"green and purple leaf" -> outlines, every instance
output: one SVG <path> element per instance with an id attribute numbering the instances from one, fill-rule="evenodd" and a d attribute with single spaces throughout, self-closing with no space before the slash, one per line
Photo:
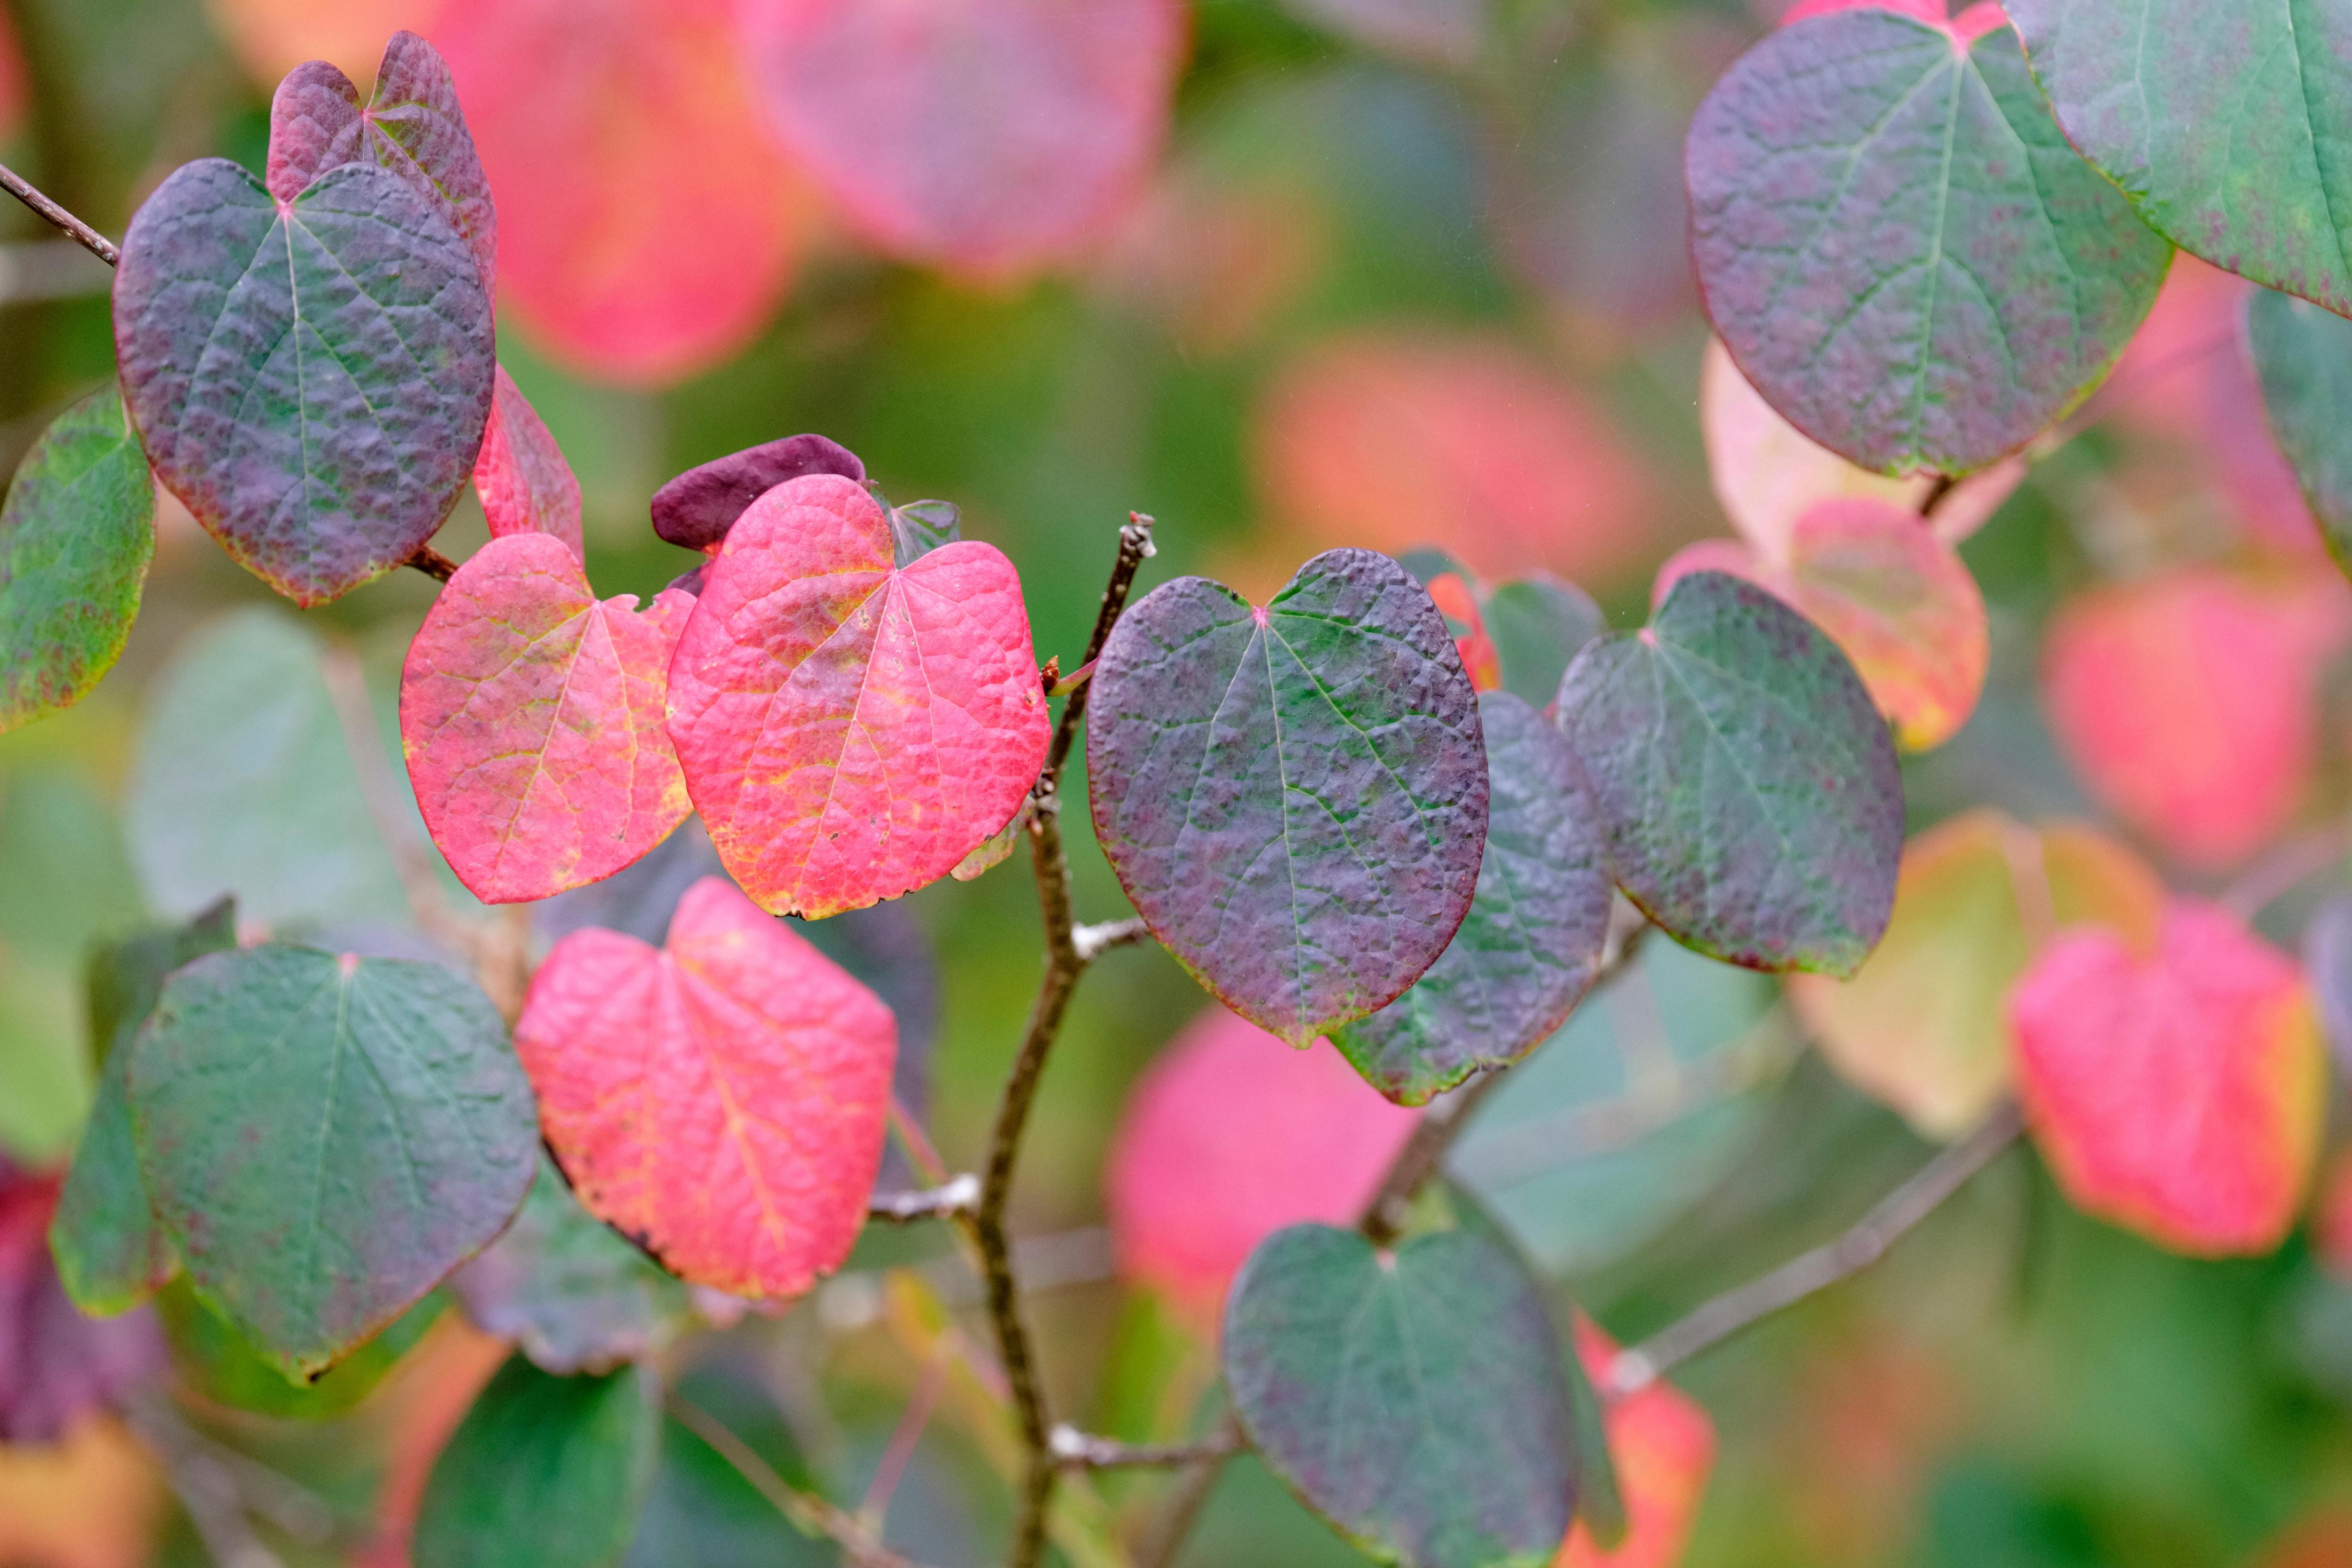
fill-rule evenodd
<path id="1" fill-rule="evenodd" d="M 1556 1032 L 1592 983 L 1607 929 L 1612 887 L 1599 858 L 1572 753 L 1559 732 L 1524 700 L 1505 691 L 1490 691 L 1478 700 L 1491 790 L 1486 847 L 1473 904 L 1450 944 L 1416 984 L 1381 1011 L 1331 1032 L 1331 1040 L 1373 1087 L 1399 1104 L 1420 1105 L 1478 1070 L 1515 1060 Z"/>
<path id="2" fill-rule="evenodd" d="M 425 825 L 461 882 L 486 903 L 530 901 L 603 879 L 639 858 L 674 830 L 689 812 L 684 780 L 666 727 L 668 664 L 694 600 L 667 589 L 642 614 L 632 595 L 598 602 L 573 548 L 551 534 L 528 532 L 494 539 L 459 568 L 432 606 L 410 647 L 402 673 L 401 725 L 408 771 Z"/>
<path id="3" fill-rule="evenodd" d="M 1226 1304 L 1223 1344 L 1224 1374 L 1236 1413 L 1255 1451 L 1306 1503 L 1373 1555 L 1411 1568 L 1542 1568 L 1559 1549 L 1571 1522 L 1576 1466 L 1574 1417 L 1560 1344 L 1539 1289 L 1511 1254 L 1473 1228 L 1433 1232 L 1383 1253 L 1355 1232 L 1304 1224 L 1271 1236 L 1243 1268 Z"/>
<path id="4" fill-rule="evenodd" d="M 2352 574 L 2352 321 L 2305 300 L 2265 289 L 2254 294 L 2247 304 L 2247 335 L 2271 433 L 2291 465 L 2323 541 L 2340 568 Z"/>
<path id="5" fill-rule="evenodd" d="M 0 514 L 0 733 L 72 705 L 89 693 L 118 659 L 135 619 L 153 546 L 154 484 L 115 388 L 108 387 L 70 406 L 49 426 L 21 462 Z"/>
<path id="6" fill-rule="evenodd" d="M 1864 468 L 1895 476 L 1923 468 L 1958 475 L 1994 464 L 2073 408 L 2105 377 L 2156 297 L 2171 251 L 2065 143 L 1997 11 L 1977 7 L 1958 25 L 1934 25 L 1887 10 L 1864 7 L 1810 16 L 1767 37 L 1727 71 L 1696 115 L 1686 146 L 1685 171 L 1693 205 L 1692 251 L 1709 317 L 1747 379 L 1802 433 Z"/>
<path id="7" fill-rule="evenodd" d="M 1494 587 L 1486 595 L 1483 606 L 1485 627 L 1496 653 L 1502 689 L 1538 709 L 1548 708 L 1556 698 L 1561 676 L 1579 651 L 1605 629 L 1605 618 L 1584 590 L 1538 570 Z"/>
<path id="8" fill-rule="evenodd" d="M 1315 557 L 1263 608 L 1203 578 L 1183 578 L 1157 588 L 1118 621 L 1092 676 L 1087 773 L 1095 829 L 1122 886 L 1154 934 L 1193 975 L 1234 1010 L 1297 1046 L 1391 1003 L 1433 963 L 1464 920 L 1477 885 L 1489 796 L 1475 698 L 1443 616 L 1403 566 L 1367 550 L 1336 550 Z"/>
<path id="9" fill-rule="evenodd" d="M 1563 679 L 1558 715 L 1585 776 L 1613 879 L 1654 922 L 1695 951 L 1751 968 L 1852 974 L 1884 932 L 1891 914 L 1904 837 L 1903 789 L 1889 733 L 1854 668 L 1827 637 L 1762 588 L 1717 572 L 1699 571 L 1678 580 L 1645 630 L 1605 637 L 1580 654 Z"/>
<path id="10" fill-rule="evenodd" d="M 127 1084 L 142 1169 L 157 1217 L 173 1237 L 199 1294 L 289 1380 L 306 1380 L 383 1328 L 502 1230 L 525 1198 L 537 1161 L 530 1093 L 495 1008 L 472 983 L 440 965 L 273 945 L 204 956 L 173 975 L 131 1050 Z"/>
<path id="11" fill-rule="evenodd" d="M 945 545 L 900 570 L 883 507 L 852 479 L 819 472 L 769 489 L 727 531 L 679 641 L 670 671 L 669 727 L 691 797 L 731 876 L 763 909 L 819 918 L 898 896 L 942 878 L 1009 821 L 1038 777 L 1049 740 L 1046 709 L 1016 571 L 995 547 L 974 540 Z"/>
<path id="12" fill-rule="evenodd" d="M 0 1446 L 57 1444 L 94 1413 L 121 1408 L 156 1382 L 163 1370 L 163 1342 L 152 1316 L 145 1311 L 110 1321 L 96 1321 L 79 1312 L 61 1285 L 46 1240 L 58 1191 L 56 1177 L 27 1175 L 0 1158 Z"/>
<path id="13" fill-rule="evenodd" d="M 863 462 L 846 448 L 820 435 L 803 434 L 775 440 L 705 463 L 677 475 L 656 491 L 650 505 L 656 532 L 669 542 L 691 549 L 716 551 L 737 519 L 756 500 L 779 484 L 808 475 L 830 473 L 863 485 L 866 477 Z"/>
<path id="14" fill-rule="evenodd" d="M 368 162 L 340 164 L 283 205 L 236 164 L 217 157 L 188 163 L 166 179 L 131 220 L 113 291 L 115 336 L 126 404 L 156 473 L 232 556 L 299 604 L 322 604 L 397 566 L 434 534 L 471 473 L 492 400 L 495 361 L 490 302 L 465 238 L 400 176 Z"/>
<path id="15" fill-rule="evenodd" d="M 501 365 L 496 371 L 494 400 L 472 479 L 492 536 L 499 537 L 525 532 L 542 532 L 562 540 L 583 561 L 581 485 L 544 423 Z"/>

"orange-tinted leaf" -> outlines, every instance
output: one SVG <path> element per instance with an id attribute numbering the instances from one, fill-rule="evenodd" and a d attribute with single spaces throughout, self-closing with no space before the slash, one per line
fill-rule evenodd
<path id="1" fill-rule="evenodd" d="M 602 879 L 636 860 L 674 829 L 689 811 L 683 777 L 665 725 L 667 669 L 693 600 L 667 589 L 641 615 L 633 595 L 596 601 L 574 548 L 549 533 L 527 532 L 494 539 L 463 565 L 435 602 L 409 650 L 401 682 L 403 750 L 425 823 L 461 882 L 488 903 L 536 900 Z"/>
<path id="2" fill-rule="evenodd" d="M 385 39 L 400 28 L 421 28 L 453 0 L 206 0 L 205 10 L 255 79 L 267 85 L 306 61 L 325 59 L 357 77 L 373 68 Z"/>
<path id="3" fill-rule="evenodd" d="M 1513 348 L 1483 339 L 1367 335 L 1327 343 L 1290 367 L 1261 399 L 1254 440 L 1260 481 L 1270 508 L 1320 545 L 1361 545 L 1394 553 L 1433 542 L 1491 579 L 1545 565 L 1578 582 L 1598 583 L 1640 558 L 1650 543 L 1654 523 L 1651 479 L 1596 406 Z"/>
<path id="4" fill-rule="evenodd" d="M 2221 907 L 2181 899 L 2167 908 L 2156 955 L 2144 959 L 2111 932 L 2073 931 L 2052 942 L 2015 987 L 2010 1007 L 2020 1091 L 2037 1141 L 2062 1188 L 2076 1206 L 2183 1252 L 2206 1255 L 2266 1252 L 2285 1235 L 2310 1174 L 2318 1144 L 2325 1084 L 2324 1055 L 2311 998 L 2300 968 Z"/>
<path id="5" fill-rule="evenodd" d="M 2036 832 L 1991 811 L 1980 809 L 1948 820 L 1916 837 L 1906 847 L 1887 935 L 1852 981 L 1791 976 L 1788 992 L 1823 1055 L 1848 1080 L 1901 1112 L 1924 1136 L 1953 1138 L 1977 1122 L 2008 1089 L 2011 1072 L 2005 1006 L 2011 986 L 2038 945 L 2060 929 L 2095 924 L 2120 935 L 2137 952 L 2152 952 L 2163 899 L 2162 884 L 2131 852 L 2093 829 L 2062 823 Z"/>
<path id="6" fill-rule="evenodd" d="M 499 210 L 501 302 L 551 354 L 589 374 L 636 383 L 668 383 L 732 356 L 763 327 L 788 286 L 795 247 L 791 176 L 752 107 L 726 0 L 460 0 L 429 30 L 452 67 Z"/>
<path id="7" fill-rule="evenodd" d="M 1112 1145 L 1105 1194 L 1120 1269 L 1129 1279 L 1161 1289 L 1194 1321 L 1213 1322 L 1229 1280 L 1260 1239 L 1287 1226 L 1307 1221 L 1350 1224 L 1416 1121 L 1416 1113 L 1391 1105 L 1360 1078 L 1326 1040 L 1298 1051 L 1220 1006 L 1211 1006 L 1179 1033 L 1136 1085 Z"/>
<path id="8" fill-rule="evenodd" d="M 1448 572 L 1438 574 L 1424 584 L 1454 637 L 1455 647 L 1475 690 L 1492 690 L 1501 687 L 1500 661 L 1495 645 L 1486 631 L 1473 587 L 1460 574 Z"/>
<path id="9" fill-rule="evenodd" d="M 585 1208 L 644 1245 L 683 1279 L 753 1299 L 797 1296 L 843 1262 L 861 1226 L 881 1152 L 898 1030 L 888 1007 L 807 942 L 715 876 L 695 885 L 679 903 L 663 949 L 600 927 L 579 930 L 558 942 L 534 977 L 515 1033 L 516 1047 L 539 1095 L 543 1133 Z"/>
<path id="10" fill-rule="evenodd" d="M 166 1494 L 158 1466 L 146 1450 L 121 1425 L 96 1421 L 80 1424 L 58 1445 L 0 1448 L 0 1560 L 16 1568 L 144 1568 L 154 1561 L 154 1533 L 163 1515 Z"/>
<path id="11" fill-rule="evenodd" d="M 1098 237 L 1138 192 L 1164 138 L 1186 27 L 1173 0 L 744 0 L 744 38 L 771 119 L 788 147 L 871 241 L 892 254 L 984 276 L 1019 275 L 1066 258 Z"/>
<path id="12" fill-rule="evenodd" d="M 1673 1568 L 1680 1563 L 1714 1462 L 1717 1433 L 1703 1406 L 1670 1384 L 1660 1380 L 1607 1407 L 1605 1431 L 1628 1523 L 1624 1539 L 1612 1550 L 1598 1545 L 1581 1521 L 1573 1528 L 1555 1563 L 1555 1568 Z M 1604 1379 L 1619 1348 L 1605 1332 L 1580 1317 L 1575 1329 L 1576 1348 L 1588 1375 L 1597 1384 Z"/>
<path id="13" fill-rule="evenodd" d="M 819 918 L 899 895 L 941 878 L 1009 821 L 1037 778 L 1049 742 L 1045 708 L 1017 573 L 995 547 L 974 540 L 949 543 L 898 570 L 887 515 L 863 486 L 835 474 L 797 478 L 767 492 L 735 521 L 707 575 L 671 668 L 670 728 L 691 795 L 730 875 L 765 908 Z"/>
<path id="14" fill-rule="evenodd" d="M 2219 868 L 2238 861 L 2273 837 L 2294 814 L 2310 781 L 2317 746 L 2316 679 L 2321 660 L 2342 642 L 2347 623 L 2341 587 L 2315 575 L 2291 586 L 2270 586 L 2217 570 L 2186 569 L 2078 596 L 2053 618 L 2044 652 L 2043 697 L 2059 743 L 2092 794 L 2168 853 L 2191 865 Z"/>
<path id="15" fill-rule="evenodd" d="M 2352 1559 L 2352 1510 L 2338 1505 L 2319 1508 L 2295 1522 L 2267 1545 L 2252 1563 L 2252 1568 L 2336 1568 Z"/>
<path id="16" fill-rule="evenodd" d="M 580 483 L 542 421 L 501 364 L 497 371 L 494 401 L 474 475 L 475 487 L 493 537 L 538 531 L 558 538 L 584 561 L 582 530 L 582 495 Z"/>

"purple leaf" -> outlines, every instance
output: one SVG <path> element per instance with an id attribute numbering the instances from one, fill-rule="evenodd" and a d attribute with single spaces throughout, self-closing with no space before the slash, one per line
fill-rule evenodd
<path id="1" fill-rule="evenodd" d="M 660 487 L 651 500 L 654 529 L 665 541 L 691 549 L 710 550 L 721 542 L 736 519 L 764 492 L 788 480 L 811 474 L 834 474 L 863 484 L 866 470 L 855 454 L 821 435 L 801 434 L 748 448 L 685 471 Z"/>

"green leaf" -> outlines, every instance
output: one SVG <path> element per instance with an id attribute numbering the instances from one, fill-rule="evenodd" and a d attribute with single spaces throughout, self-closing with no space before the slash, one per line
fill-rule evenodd
<path id="1" fill-rule="evenodd" d="M 1851 974 L 1886 930 L 1905 830 L 1902 787 L 1891 738 L 1860 679 L 1836 644 L 1766 591 L 1718 572 L 1697 572 L 1678 580 L 1646 630 L 1604 637 L 1581 653 L 1563 680 L 1558 716 L 1584 771 L 1612 875 L 1631 899 L 1664 930 L 1695 950 L 1745 967 Z"/>
<path id="2" fill-rule="evenodd" d="M 1203 984 L 1236 1012 L 1297 1045 L 1392 1002 L 1435 961 L 1463 920 L 1475 889 L 1488 801 L 1475 696 L 1439 610 L 1402 565 L 1367 550 L 1335 550 L 1311 559 L 1262 610 L 1205 578 L 1182 578 L 1156 589 L 1118 620 L 1097 661 L 1088 711 L 1087 780 L 1096 833 L 1123 888 L 1155 936 Z"/>
<path id="3" fill-rule="evenodd" d="M 1478 1070 L 1515 1061 L 1559 1028 L 1592 983 L 1606 933 L 1611 893 L 1578 784 L 1573 756 L 1561 734 L 1523 700 L 1501 691 L 1482 694 L 1479 708 L 1489 771 L 1490 802 L 1486 848 L 1472 908 L 1446 950 L 1415 984 L 1388 1007 L 1332 1032 L 1331 1040 L 1373 1087 L 1400 1104 L 1420 1105 Z"/>
<path id="4" fill-rule="evenodd" d="M 0 648 L 0 732 L 71 705 L 89 694 L 119 658 L 136 616 L 153 545 L 154 488 L 143 453 L 130 430 L 117 390 L 110 386 L 70 406 L 51 424 L 22 461 L 0 514 L 0 624 L 6 642 Z"/>
<path id="5" fill-rule="evenodd" d="M 1708 316 L 1748 381 L 1799 430 L 1864 468 L 1896 476 L 1923 468 L 1958 475 L 1993 464 L 2070 411 L 2105 377 L 2154 300 L 2171 252 L 2068 146 L 2028 74 L 2012 34 L 2004 26 L 1975 37 L 1873 6 L 1813 16 L 1771 33 L 1724 74 L 1694 119 L 1685 149 L 1694 258 Z M 2202 31 L 2183 19 L 2173 36 L 2184 41 Z"/>
<path id="6" fill-rule="evenodd" d="M 407 923 L 410 910 L 394 860 L 379 832 L 328 683 L 323 648 L 314 635 L 282 614 L 254 607 L 221 619 L 189 641 L 159 682 L 142 724 L 125 810 L 132 856 L 152 903 L 163 912 L 187 916 L 233 891 L 244 916 L 270 927 L 334 921 Z"/>
<path id="7" fill-rule="evenodd" d="M 2032 70 L 2070 142 L 2118 187 L 2145 223 L 2189 252 L 2263 284 L 2352 313 L 2352 151 L 2345 129 L 2352 120 L 2352 12 L 2338 5 L 2272 0 L 2014 0 L 2009 6 Z"/>
<path id="8" fill-rule="evenodd" d="M 143 1173 L 157 1216 L 175 1238 L 196 1289 L 289 1379 L 309 1378 L 390 1322 L 502 1230 L 525 1198 L 539 1156 L 532 1098 L 496 1010 L 474 984 L 441 965 L 272 945 L 205 956 L 173 974 L 131 1053 L 127 1087 Z"/>
<path id="9" fill-rule="evenodd" d="M 521 1211 L 501 1237 L 453 1278 L 452 1286 L 472 1321 L 485 1332 L 512 1341 L 535 1365 L 558 1375 L 604 1371 L 657 1353 L 697 1321 L 688 1289 L 629 1242 L 583 1209 L 551 1160 L 542 1154 L 534 1184 Z"/>
<path id="10" fill-rule="evenodd" d="M 225 899 L 184 926 L 152 928 L 97 949 L 88 969 L 89 1016 L 100 1070 L 96 1098 L 61 1193 L 48 1235 L 61 1281 L 77 1306 L 94 1316 L 122 1312 L 168 1280 L 180 1266 L 175 1248 L 154 1217 L 139 1164 L 125 1083 L 131 1041 L 152 1011 L 170 973 L 195 958 L 236 945 L 234 902 Z"/>
<path id="11" fill-rule="evenodd" d="M 949 501 L 928 499 L 889 508 L 895 564 L 902 570 L 931 551 L 961 539 L 959 507 Z"/>
<path id="12" fill-rule="evenodd" d="M 2352 322 L 2305 300 L 2265 289 L 2253 295 L 2247 307 L 2248 337 L 2271 432 L 2293 468 L 2323 539 L 2340 568 L 2352 574 Z"/>
<path id="13" fill-rule="evenodd" d="M 1258 1455 L 1307 1503 L 1370 1552 L 1412 1568 L 1490 1568 L 1548 1565 L 1569 1531 L 1575 1465 L 1574 1414 L 1559 1342 L 1541 1294 L 1511 1254 L 1474 1228 L 1425 1234 L 1385 1254 L 1356 1233 L 1303 1224 L 1276 1233 L 1250 1257 L 1228 1297 L 1223 1332 L 1224 1372 L 1236 1413 Z"/>
<path id="14" fill-rule="evenodd" d="M 154 1298 L 179 1378 L 189 1390 L 212 1404 L 287 1420 L 322 1421 L 347 1413 L 367 1397 L 435 1323 L 447 1305 L 444 1294 L 432 1293 L 308 1384 L 293 1384 L 202 1300 L 184 1276 L 166 1284 Z"/>
<path id="15" fill-rule="evenodd" d="M 628 1544 L 660 1458 L 661 1424 L 657 1383 L 649 1369 L 631 1368 L 602 1376 L 552 1377 L 519 1354 L 506 1363 L 478 1398 L 433 1468 L 420 1508 L 412 1551 L 415 1568 L 599 1568 L 614 1562 Z"/>
<path id="16" fill-rule="evenodd" d="M 1595 603 L 1582 590 L 1540 571 L 1499 585 L 1487 595 L 1483 607 L 1486 628 L 1498 656 L 1503 689 L 1538 709 L 1549 707 L 1556 697 L 1561 677 L 1578 652 L 1605 629 L 1605 621 Z"/>

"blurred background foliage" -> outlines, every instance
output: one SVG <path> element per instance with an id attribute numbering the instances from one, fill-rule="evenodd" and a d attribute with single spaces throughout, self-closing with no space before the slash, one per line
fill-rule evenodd
<path id="1" fill-rule="evenodd" d="M 1651 571 L 1678 545 L 1727 531 L 1709 488 L 1696 407 L 1704 325 L 1685 258 L 1680 147 L 1691 109 L 1779 6 L 1762 0 L 1196 0 L 1164 156 L 1085 252 L 1033 278 L 962 278 L 877 257 L 794 172 L 730 194 L 787 243 L 771 300 L 655 373 L 510 318 L 500 353 L 581 474 L 597 590 L 649 595 L 691 563 L 647 527 L 651 490 L 686 466 L 803 428 L 845 441 L 892 498 L 945 497 L 1021 568 L 1042 654 L 1078 652 L 1126 511 L 1160 520 L 1149 583 L 1201 571 L 1262 596 L 1318 548 L 1439 543 L 1490 575 L 1541 565 L 1584 584 L 1622 626 L 1644 612 Z M 1684 1558 L 1696 1568 L 2209 1568 L 2352 1562 L 2352 1291 L 2316 1243 L 2225 1265 L 2180 1259 L 2071 1212 L 2024 1151 L 2013 1152 L 1874 1270 L 1694 1363 L 1679 1380 L 1713 1418 L 1717 1452 Z M 1973 805 L 2109 820 L 2189 889 L 2206 890 L 2346 803 L 2345 605 L 2239 382 L 2229 287 L 2183 268 L 2132 363 L 1963 552 L 1992 609 L 1992 677 L 1974 720 L 1952 744 L 1906 764 L 1915 828 Z M 367 798 L 400 774 L 349 693 L 373 694 L 377 723 L 430 588 L 403 574 L 305 616 L 271 598 L 167 502 L 144 614 L 119 668 L 81 707 L 0 740 L 0 1152 L 26 1168 L 63 1160 L 91 1094 L 79 966 L 92 939 L 192 901 L 174 868 L 234 866 L 249 919 L 403 940 L 394 859 L 422 841 L 376 837 Z M 1930 1149 L 1811 1056 L 1776 984 L 1654 942 L 1635 981 L 1596 1002 L 1497 1100 L 1456 1166 L 1587 1311 L 1625 1340 L 1849 1224 Z M 189 1298 L 160 1304 L 182 1376 L 137 1419 L 0 1450 L 0 1566 L 397 1564 L 425 1467 L 502 1351 L 435 1299 L 313 1390 L 288 1389 Z M 852 1504 L 887 1499 L 890 1542 L 941 1566 L 988 1562 L 1004 1523 L 1005 1415 L 961 1348 L 972 1285 L 938 1238 L 918 1230 L 870 1237 L 848 1273 L 787 1314 L 700 1336 L 672 1355 L 672 1375 L 780 1470 Z M 321 49 L 364 80 L 384 34 L 434 7 L 380 0 L 8 0 L 0 77 L 0 156 L 110 233 L 179 162 L 215 153 L 259 167 L 276 73 Z M 1016 1206 L 1056 1409 L 1139 1440 L 1196 1429 L 1208 1363 L 1196 1312 L 1120 1274 L 1101 1198 L 1105 1159 L 1137 1076 L 1206 999 L 1157 949 L 1129 949 L 1084 991 L 1044 1088 Z M 2186 574 L 2210 595 L 2294 596 L 2307 636 L 2224 629 L 2115 700 L 2156 707 L 2189 795 L 2148 806 L 2114 779 L 2153 764 L 2068 752 L 2042 698 L 2043 627 L 2084 596 Z M 1039 928 L 1020 864 L 905 900 L 937 963 L 928 1129 L 951 1166 L 975 1157 L 1036 977 Z M 112 370 L 105 270 L 7 204 L 0 234 L 0 460 Z M 797 1537 L 716 1452 L 676 1430 L 631 1564 L 828 1563 L 834 1550 Z M 1297 1568 L 1357 1559 L 1246 1459 L 1228 1468 L 1181 1563 Z M 620 204 L 685 255 L 735 219 L 625 193 Z M 662 6 L 595 4 L 566 25 L 626 50 Z M 1169 1483 L 1133 1476 L 1097 1488 L 1115 1517 L 1150 1521 Z M 1081 903 L 1089 919 L 1122 912 L 1117 884 L 1081 834 Z M 2264 927 L 2291 941 L 2318 883 L 2273 905 Z M 460 556 L 484 534 L 469 495 L 440 542 Z"/>

